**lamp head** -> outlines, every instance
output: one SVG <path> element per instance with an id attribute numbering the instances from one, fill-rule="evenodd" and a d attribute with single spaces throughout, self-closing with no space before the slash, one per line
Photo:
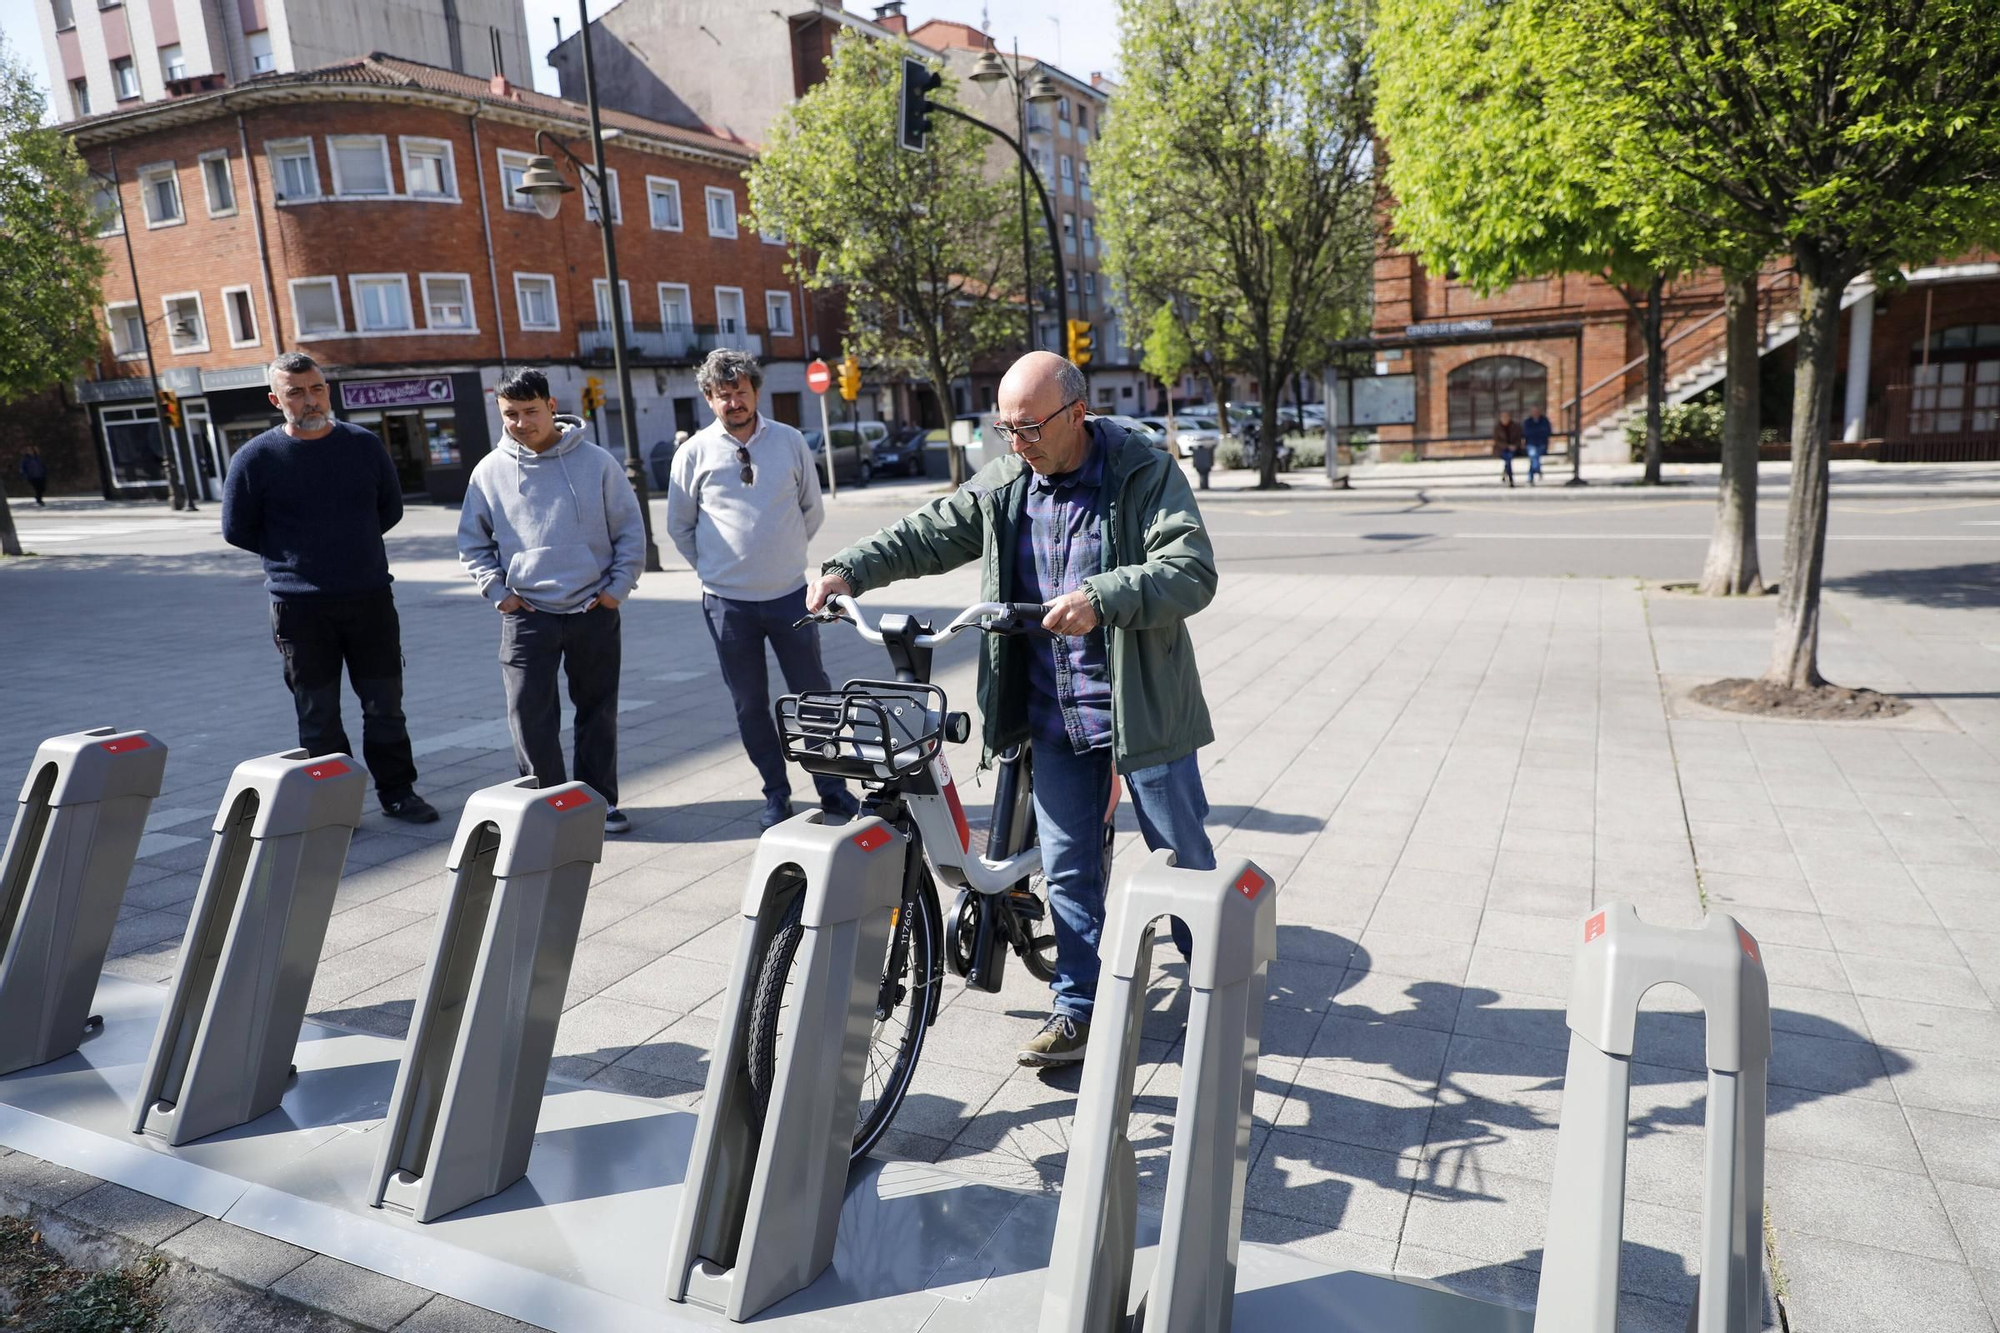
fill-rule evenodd
<path id="1" fill-rule="evenodd" d="M 516 191 L 528 195 L 541 217 L 553 219 L 560 209 L 562 195 L 576 189 L 565 180 L 550 157 L 545 155 L 536 155 L 530 162 Z"/>
<path id="2" fill-rule="evenodd" d="M 968 76 L 973 82 L 988 83 L 1008 77 L 1008 72 L 1005 62 L 1000 59 L 995 51 L 989 48 L 981 55 Z"/>

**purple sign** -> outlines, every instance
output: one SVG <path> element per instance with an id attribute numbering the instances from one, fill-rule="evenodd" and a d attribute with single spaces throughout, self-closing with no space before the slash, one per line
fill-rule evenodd
<path id="1" fill-rule="evenodd" d="M 416 407 L 453 402 L 453 387 L 448 376 L 366 381 L 342 381 L 341 388 L 343 406 L 349 409 L 364 408 Z"/>

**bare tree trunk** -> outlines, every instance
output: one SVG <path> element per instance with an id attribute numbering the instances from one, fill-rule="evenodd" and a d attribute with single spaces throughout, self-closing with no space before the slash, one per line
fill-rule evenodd
<path id="1" fill-rule="evenodd" d="M 20 542 L 11 512 L 11 508 L 4 494 L 0 492 L 0 554 L 13 557 L 22 557 L 25 553 Z"/>
<path id="2" fill-rule="evenodd" d="M 1283 391 L 1283 379 L 1272 376 L 1267 370 L 1259 374 L 1259 489 L 1275 489 L 1279 484 L 1277 477 L 1278 450 L 1280 442 L 1278 430 L 1279 398 Z"/>
<path id="3" fill-rule="evenodd" d="M 952 409 L 949 378 L 940 368 L 932 367 L 932 387 L 937 396 L 947 438 L 947 455 L 950 483 L 954 490 L 963 485 L 968 477 L 963 448 L 951 442 L 951 427 L 954 416 Z M 829 469 L 833 455 L 829 450 Z"/>
<path id="4" fill-rule="evenodd" d="M 1721 454 L 1721 472 L 1715 523 L 1698 591 L 1705 596 L 1761 595 L 1763 591 L 1757 544 L 1758 445 L 1760 416 L 1760 336 L 1757 273 L 1753 271 L 1725 276 L 1725 303 L 1727 372 Z"/>
<path id="5" fill-rule="evenodd" d="M 1785 561 L 1772 661 L 1766 680 L 1804 690 L 1825 684 L 1817 665 L 1819 606 L 1827 522 L 1829 441 L 1833 423 L 1833 397 L 1842 292 L 1850 275 L 1815 265 L 1799 264 L 1799 324 L 1791 451 L 1791 486 L 1786 528 Z"/>
<path id="6" fill-rule="evenodd" d="M 1663 414 L 1665 390 L 1665 352 L 1663 344 L 1663 303 L 1665 274 L 1655 274 L 1649 287 L 1642 323 L 1646 361 L 1646 436 L 1643 484 L 1656 486 L 1662 482 Z"/>

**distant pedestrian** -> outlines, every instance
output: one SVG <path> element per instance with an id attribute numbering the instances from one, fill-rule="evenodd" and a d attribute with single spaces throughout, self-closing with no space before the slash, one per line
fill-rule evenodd
<path id="1" fill-rule="evenodd" d="M 768 829 L 792 815 L 789 774 L 773 718 L 765 653 L 768 642 L 791 691 L 823 691 L 831 689 L 821 658 L 816 624 L 796 625 L 806 614 L 806 549 L 825 517 L 816 465 L 800 431 L 758 413 L 761 366 L 745 352 L 717 348 L 698 369 L 697 383 L 716 419 L 677 449 L 668 497 L 668 530 L 674 545 L 699 576 L 705 616 L 732 699 L 742 741 L 761 778 L 764 803 L 759 825 Z M 843 817 L 853 816 L 859 805 L 840 778 L 814 775 L 823 811 Z"/>
<path id="2" fill-rule="evenodd" d="M 1542 472 L 1542 459 L 1548 448 L 1552 435 L 1552 424 L 1544 409 L 1538 408 L 1522 422 L 1522 436 L 1528 459 L 1528 479 L 1531 485 L 1537 484 Z"/>
<path id="3" fill-rule="evenodd" d="M 32 490 L 36 507 L 46 507 L 45 499 L 47 472 L 46 465 L 40 454 L 37 446 L 29 444 L 19 461 L 19 471 Z"/>
<path id="4" fill-rule="evenodd" d="M 517 767 L 547 788 L 567 781 L 560 736 L 559 665 L 574 707 L 574 775 L 605 799 L 607 833 L 627 833 L 631 823 L 619 807 L 617 768 L 617 710 L 622 658 L 621 605 L 636 587 L 644 561 L 645 539 L 642 513 L 619 458 L 601 449 L 583 449 L 585 423 L 578 417 L 558 414 L 545 374 L 528 368 L 496 388 L 504 435 L 470 473 L 458 530 L 458 555 L 484 596 L 501 614 L 500 661 Z"/>
<path id="5" fill-rule="evenodd" d="M 1513 459 L 1522 442 L 1522 430 L 1520 425 L 1513 420 L 1510 412 L 1502 411 L 1494 428 L 1493 437 L 1495 451 L 1503 460 L 1503 478 L 1508 488 L 1516 485 L 1513 469 Z"/>
<path id="6" fill-rule="evenodd" d="M 294 352 L 281 354 L 268 366 L 269 399 L 286 421 L 249 441 L 231 459 L 224 485 L 222 529 L 226 542 L 261 556 L 271 601 L 272 632 L 295 703 L 300 743 L 312 756 L 353 753 L 341 719 L 341 678 L 343 666 L 363 709 L 363 756 L 385 814 L 409 823 L 435 823 L 439 813 L 414 791 L 417 773 L 402 706 L 403 654 L 383 535 L 402 518 L 401 487 L 383 441 L 370 431 L 332 417 L 327 381 L 311 357 Z"/>
<path id="7" fill-rule="evenodd" d="M 1210 489 L 1210 473 L 1213 467 L 1215 452 L 1215 444 L 1205 440 L 1191 449 L 1193 464 L 1199 478 L 1199 489 L 1205 491 Z"/>

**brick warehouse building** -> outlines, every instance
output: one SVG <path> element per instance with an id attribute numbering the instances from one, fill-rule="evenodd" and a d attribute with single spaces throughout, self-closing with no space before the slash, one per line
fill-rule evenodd
<path id="1" fill-rule="evenodd" d="M 75 392 L 87 409 L 107 497 L 158 496 L 162 461 L 144 347 L 149 338 L 161 386 L 180 394 L 204 490 L 213 498 L 231 450 L 280 419 L 265 399 L 264 366 L 279 350 L 305 350 L 327 367 L 337 414 L 381 433 L 409 492 L 449 502 L 462 496 L 468 471 L 499 434 L 491 390 L 506 367 L 544 366 L 564 410 L 575 410 L 585 375 L 599 376 L 611 401 L 599 423 L 605 443 L 622 448 L 599 229 L 581 188 L 548 220 L 512 190 L 544 129 L 589 158 L 586 109 L 527 89 L 378 54 L 309 71 L 256 78 L 230 89 L 137 106 L 66 126 L 102 187 L 106 344 Z M 741 220 L 749 145 L 701 131 L 607 111 L 607 153 L 640 440 L 646 452 L 709 419 L 694 384 L 694 366 L 713 346 L 741 346 L 766 360 L 765 410 L 777 419 L 799 420 L 809 333 L 803 300 L 784 272 L 785 249 Z"/>

